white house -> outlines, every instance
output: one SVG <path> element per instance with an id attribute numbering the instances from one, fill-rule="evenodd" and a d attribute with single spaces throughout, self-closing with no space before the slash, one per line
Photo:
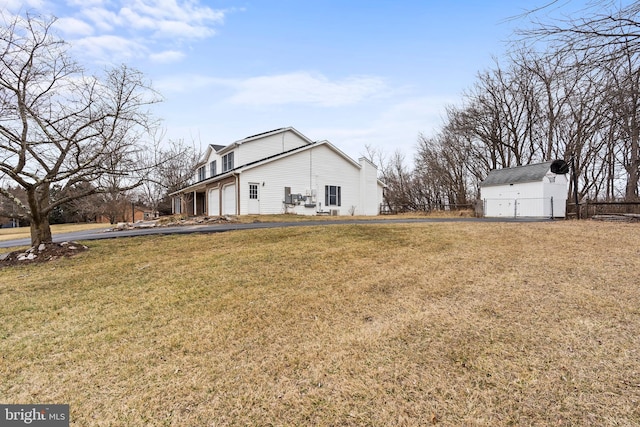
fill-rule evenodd
<path id="1" fill-rule="evenodd" d="M 377 179 L 377 166 L 363 158 L 356 162 L 328 141 L 312 141 L 292 127 L 274 130 L 245 138 L 226 146 L 210 145 L 197 167 L 195 183 L 172 194 L 174 213 L 215 216 L 241 214 L 269 214 L 292 213 L 306 215 L 377 215 L 382 201 L 383 183 Z"/>
<path id="2" fill-rule="evenodd" d="M 568 188 L 567 165 L 562 161 L 556 161 L 509 168 L 492 170 L 480 185 L 484 217 L 539 217 L 544 218 L 565 217 Z"/>

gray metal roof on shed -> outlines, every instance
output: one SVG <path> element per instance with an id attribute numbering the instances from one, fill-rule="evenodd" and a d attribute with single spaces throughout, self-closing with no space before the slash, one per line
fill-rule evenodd
<path id="1" fill-rule="evenodd" d="M 543 163 L 533 164 L 509 168 L 491 170 L 485 180 L 479 185 L 482 187 L 503 185 L 530 182 L 540 182 L 550 170 L 552 162 L 545 162 Z"/>

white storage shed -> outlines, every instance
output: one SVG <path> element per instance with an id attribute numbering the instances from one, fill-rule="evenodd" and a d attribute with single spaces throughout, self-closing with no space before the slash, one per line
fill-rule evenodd
<path id="1" fill-rule="evenodd" d="M 568 193 L 568 167 L 565 161 L 558 160 L 516 167 L 492 170 L 480 186 L 484 217 L 515 217 L 564 218 L 566 213 L 566 204 Z"/>

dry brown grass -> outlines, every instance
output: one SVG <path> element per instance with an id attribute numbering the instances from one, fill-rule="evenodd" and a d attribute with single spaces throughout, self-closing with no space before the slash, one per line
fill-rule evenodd
<path id="1" fill-rule="evenodd" d="M 71 224 L 60 224 L 52 225 L 51 228 L 53 234 L 66 233 L 84 230 L 95 229 L 102 229 L 109 228 L 110 224 L 98 223 L 75 223 Z M 30 227 L 18 227 L 16 228 L 8 228 L 0 229 L 0 241 L 28 238 L 30 237 Z"/>
<path id="2" fill-rule="evenodd" d="M 72 426 L 365 425 L 627 425 L 640 425 L 640 229 L 637 225 L 582 222 L 483 224 L 342 225 L 233 232 L 212 235 L 166 236 L 91 242 L 91 252 L 45 265 L 6 268 L 0 272 L 0 400 L 4 403 L 71 403 Z"/>

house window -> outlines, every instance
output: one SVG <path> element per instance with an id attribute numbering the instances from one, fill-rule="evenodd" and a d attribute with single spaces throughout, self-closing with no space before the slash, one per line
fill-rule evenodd
<path id="1" fill-rule="evenodd" d="M 198 168 L 197 172 L 198 176 L 198 181 L 200 181 L 204 180 L 206 176 L 205 167 L 203 166 L 199 168 Z"/>
<path id="2" fill-rule="evenodd" d="M 325 186 L 325 206 L 341 206 L 341 186 Z"/>
<path id="3" fill-rule="evenodd" d="M 258 185 L 256 184 L 249 184 L 249 199 L 253 199 L 257 200 L 258 198 Z"/>
<path id="4" fill-rule="evenodd" d="M 228 171 L 234 168 L 234 154 L 235 153 L 231 152 L 226 155 L 222 157 L 222 164 L 223 162 L 222 171 L 223 173 Z"/>
<path id="5" fill-rule="evenodd" d="M 216 175 L 216 162 L 215 160 L 211 162 L 210 162 L 209 166 L 210 170 L 210 177 L 212 177 Z"/>

